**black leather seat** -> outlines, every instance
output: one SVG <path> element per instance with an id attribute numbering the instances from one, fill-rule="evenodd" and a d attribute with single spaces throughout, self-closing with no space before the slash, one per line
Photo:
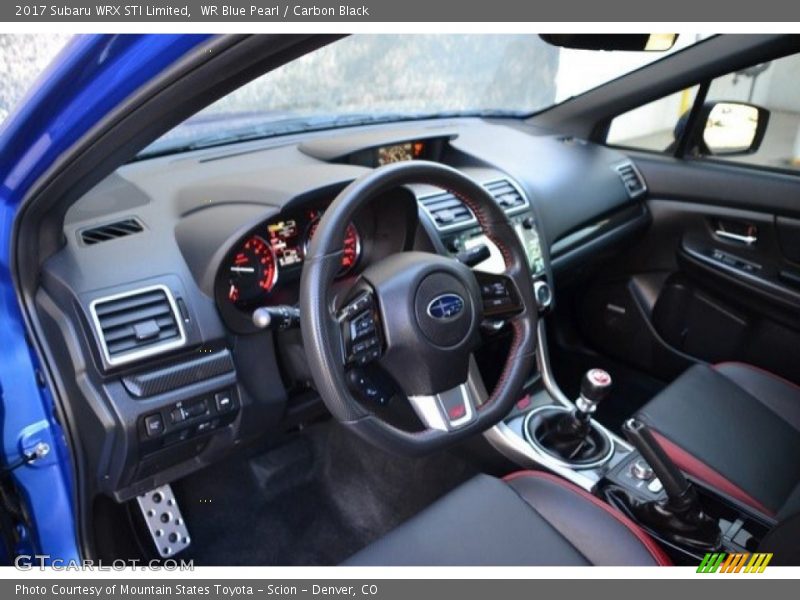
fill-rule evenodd
<path id="1" fill-rule="evenodd" d="M 555 565 L 670 565 L 669 559 L 655 542 L 625 516 L 588 493 L 554 476 L 539 472 L 524 471 L 501 480 L 483 475 L 473 478 L 395 530 L 349 559 L 345 564 L 366 566 L 425 565 L 441 566 L 486 565 L 508 566 Z"/>
<path id="2" fill-rule="evenodd" d="M 654 430 L 655 436 L 676 464 L 685 472 L 759 511 L 780 520 L 800 510 L 800 387 L 771 373 L 743 363 L 723 363 L 712 367 L 701 365 L 693 366 L 640 410 L 637 416 Z"/>

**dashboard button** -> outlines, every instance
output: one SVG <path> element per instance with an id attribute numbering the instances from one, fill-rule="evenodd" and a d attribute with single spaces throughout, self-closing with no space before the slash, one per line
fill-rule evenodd
<path id="1" fill-rule="evenodd" d="M 195 402 L 184 408 L 185 413 L 187 418 L 197 417 L 206 414 L 208 411 L 208 407 L 204 398 L 202 400 Z"/>
<path id="2" fill-rule="evenodd" d="M 170 419 L 173 424 L 180 423 L 186 419 L 186 415 L 182 407 L 178 407 L 171 411 L 170 415 Z"/>
<path id="3" fill-rule="evenodd" d="M 201 423 L 197 425 L 196 429 L 196 433 L 199 434 L 205 433 L 212 430 L 217 427 L 219 421 L 215 420 L 207 421 Z"/>
<path id="4" fill-rule="evenodd" d="M 217 410 L 219 413 L 223 413 L 227 412 L 233 408 L 233 401 L 231 393 L 228 391 L 223 392 L 219 392 L 215 394 L 215 401 Z"/>
<path id="5" fill-rule="evenodd" d="M 145 418 L 145 427 L 147 434 L 147 436 L 152 438 L 160 436 L 164 431 L 164 423 L 161 414 L 157 413 L 146 417 Z"/>

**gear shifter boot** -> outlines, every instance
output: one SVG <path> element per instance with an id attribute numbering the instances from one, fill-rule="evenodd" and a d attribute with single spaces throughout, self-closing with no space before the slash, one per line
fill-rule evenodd
<path id="1" fill-rule="evenodd" d="M 592 421 L 592 417 L 598 405 L 607 395 L 611 385 L 611 376 L 602 369 L 590 369 L 583 377 L 580 396 L 573 411 L 559 406 L 548 407 L 535 412 L 527 422 L 527 437 L 532 443 L 551 455 L 575 466 L 584 466 L 604 461 L 612 450 L 611 440 Z"/>
<path id="2" fill-rule="evenodd" d="M 536 440 L 538 445 L 548 453 L 566 462 L 578 465 L 584 465 L 601 460 L 606 456 L 611 448 L 611 443 L 607 436 L 594 426 L 590 421 L 578 420 L 572 412 L 552 407 L 553 411 L 543 411 L 536 415 L 528 421 L 528 433 L 531 438 Z"/>

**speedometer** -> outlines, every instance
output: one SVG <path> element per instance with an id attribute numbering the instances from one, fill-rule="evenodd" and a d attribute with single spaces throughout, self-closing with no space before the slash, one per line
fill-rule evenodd
<path id="1" fill-rule="evenodd" d="M 340 275 L 344 275 L 353 269 L 357 262 L 360 256 L 361 246 L 361 241 L 358 231 L 352 222 L 346 228 L 342 255 Z M 319 224 L 319 217 L 316 217 L 309 225 L 307 230 L 305 246 L 306 252 L 312 238 Z"/>
<path id="2" fill-rule="evenodd" d="M 228 299 L 239 306 L 245 306 L 260 300 L 263 296 L 271 291 L 277 280 L 278 271 L 274 252 L 269 244 L 262 238 L 258 236 L 252 236 L 244 242 L 233 257 L 228 267 L 229 273 Z"/>

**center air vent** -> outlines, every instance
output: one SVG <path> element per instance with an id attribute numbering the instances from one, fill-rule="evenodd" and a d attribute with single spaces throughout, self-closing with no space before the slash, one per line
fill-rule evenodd
<path id="1" fill-rule="evenodd" d="M 450 192 L 443 192 L 437 194 L 421 197 L 420 201 L 434 221 L 437 228 L 442 231 L 464 228 L 477 222 L 473 213 L 460 199 Z M 528 202 L 518 189 L 509 180 L 503 179 L 488 182 L 483 184 L 502 209 L 508 213 L 516 213 L 528 207 Z"/>
<path id="2" fill-rule="evenodd" d="M 625 163 L 616 167 L 617 171 L 630 198 L 635 198 L 637 197 L 646 191 L 646 185 L 641 175 L 632 163 Z"/>
<path id="3" fill-rule="evenodd" d="M 506 180 L 491 181 L 483 185 L 492 195 L 503 210 L 509 212 L 519 208 L 527 206 L 527 202 L 518 190 L 510 181 Z"/>
<path id="4" fill-rule="evenodd" d="M 136 219 L 130 218 L 96 227 L 85 229 L 80 232 L 81 239 L 85 245 L 92 245 L 103 242 L 138 233 L 143 231 L 143 225 Z"/>
<path id="5" fill-rule="evenodd" d="M 182 346 L 185 342 L 185 334 L 179 317 L 174 299 L 169 289 L 163 285 L 151 287 L 95 300 L 90 304 L 90 309 L 106 360 L 111 365 L 117 365 L 160 353 Z"/>
<path id="6" fill-rule="evenodd" d="M 466 206 L 453 194 L 449 192 L 445 192 L 429 196 L 423 197 L 419 200 L 430 214 L 438 229 L 449 229 L 466 225 L 477 221 L 470 209 Z"/>

